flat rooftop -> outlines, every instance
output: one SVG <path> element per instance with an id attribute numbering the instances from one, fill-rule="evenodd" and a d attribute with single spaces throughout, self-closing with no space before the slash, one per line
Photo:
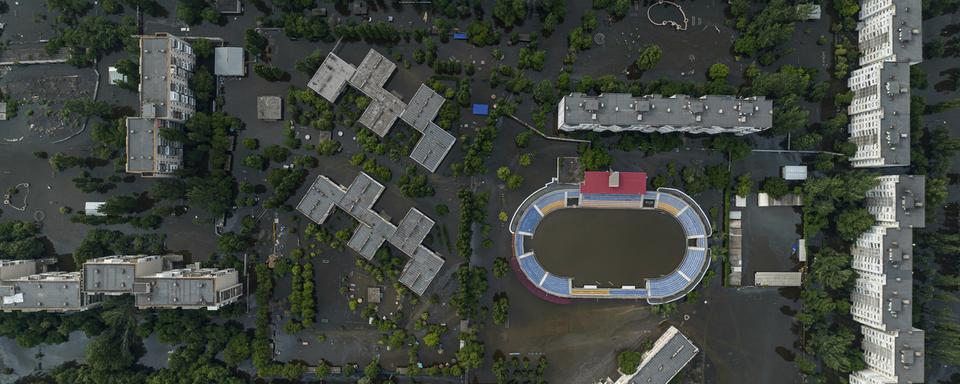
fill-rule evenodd
<path id="1" fill-rule="evenodd" d="M 297 206 L 297 210 L 318 224 L 322 224 L 336 205 L 360 222 L 347 244 L 349 247 L 366 259 L 370 260 L 385 242 L 389 242 L 411 258 L 404 267 L 399 280 L 417 294 L 422 295 L 445 261 L 421 244 L 434 225 L 434 221 L 415 208 L 411 208 L 397 226 L 391 223 L 387 219 L 373 211 L 373 206 L 384 190 L 384 186 L 362 171 L 348 187 L 344 188 L 322 175 L 315 180 Z"/>
<path id="2" fill-rule="evenodd" d="M 415 146 L 410 156 L 413 160 L 432 172 L 435 172 L 456 141 L 456 139 L 453 135 L 431 122 L 427 126 L 424 130 L 422 136 Z"/>
<path id="3" fill-rule="evenodd" d="M 417 130 L 422 132 L 426 129 L 428 124 L 433 121 L 446 99 L 424 84 L 421 84 L 419 88 L 401 115 L 401 119 Z"/>
<path id="4" fill-rule="evenodd" d="M 141 36 L 140 41 L 141 46 L 140 69 L 140 99 L 141 109 L 144 110 L 150 106 L 157 117 L 167 116 L 168 82 L 166 78 L 169 74 L 169 60 L 170 38 L 166 36 Z M 149 113 L 143 117 L 151 117 Z"/>
<path id="5" fill-rule="evenodd" d="M 282 98 L 278 96 L 257 96 L 257 118 L 260 120 L 267 120 L 274 121 L 282 119 Z"/>
<path id="6" fill-rule="evenodd" d="M 628 127 L 635 126 L 711 127 L 721 127 L 725 128 L 746 127 L 769 128 L 773 125 L 772 113 L 773 107 L 772 102 L 761 96 L 754 98 L 737 98 L 733 96 L 710 95 L 697 98 L 681 95 L 666 97 L 655 95 L 636 97 L 623 93 L 607 93 L 597 96 L 592 96 L 582 93 L 572 93 L 564 97 L 563 121 L 567 125 L 592 125 Z"/>
<path id="7" fill-rule="evenodd" d="M 307 86 L 332 103 L 337 99 L 342 92 L 349 79 L 354 75 L 356 68 L 331 52 L 326 58 L 308 82 Z"/>
<path id="8" fill-rule="evenodd" d="M 155 162 L 157 143 L 157 119 L 134 117 L 128 117 L 126 120 L 126 151 L 127 155 L 126 162 L 126 168 L 127 172 L 135 173 L 156 172 L 156 162 Z"/>
<path id="9" fill-rule="evenodd" d="M 672 326 L 655 342 L 653 350 L 647 352 L 635 376 L 628 382 L 632 384 L 666 384 L 699 352 L 698 348 L 676 328 Z"/>

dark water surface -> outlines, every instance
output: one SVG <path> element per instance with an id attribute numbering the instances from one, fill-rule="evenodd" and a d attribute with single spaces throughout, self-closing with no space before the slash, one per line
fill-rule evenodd
<path id="1" fill-rule="evenodd" d="M 538 226 L 531 242 L 537 258 L 546 271 L 562 276 L 573 277 L 574 286 L 595 285 L 602 287 L 619 287 L 626 285 L 643 286 L 645 278 L 657 277 L 670 273 L 678 267 L 683 257 L 686 246 L 685 235 L 679 222 L 672 216 L 659 210 L 639 209 L 606 209 L 572 208 L 553 211 L 543 218 Z"/>

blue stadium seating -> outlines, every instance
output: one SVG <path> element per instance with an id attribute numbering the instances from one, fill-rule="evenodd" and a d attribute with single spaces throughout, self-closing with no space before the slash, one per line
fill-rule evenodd
<path id="1" fill-rule="evenodd" d="M 642 195 L 629 195 L 607 194 L 603 194 L 585 193 L 581 196 L 583 200 L 589 200 L 612 201 L 639 201 L 642 199 Z"/>
<path id="2" fill-rule="evenodd" d="M 659 193 L 658 192 L 648 191 L 643 196 L 644 199 L 651 200 L 656 200 L 657 196 Z"/>
<path id="3" fill-rule="evenodd" d="M 580 195 L 579 191 L 573 190 L 567 190 L 566 193 L 567 194 L 567 198 L 578 198 Z"/>
<path id="4" fill-rule="evenodd" d="M 690 279 L 695 279 L 704 265 L 706 260 L 706 254 L 705 250 L 698 250 L 688 249 L 687 253 L 679 269 L 682 272 Z"/>
<path id="5" fill-rule="evenodd" d="M 684 207 L 688 205 L 687 203 L 680 199 L 674 196 L 667 193 L 659 193 L 659 200 L 660 204 L 666 204 L 674 207 L 680 210 Z"/>
<path id="6" fill-rule="evenodd" d="M 554 191 L 547 194 L 538 198 L 535 204 L 538 208 L 542 209 L 548 205 L 555 202 L 562 201 L 564 198 L 564 190 L 557 190 L 559 191 Z"/>
<path id="7" fill-rule="evenodd" d="M 561 295 L 570 295 L 570 278 L 563 278 L 548 274 L 546 279 L 540 287 L 550 293 Z"/>
<path id="8" fill-rule="evenodd" d="M 522 255 L 524 252 L 524 238 L 525 236 L 519 234 L 515 234 L 514 237 L 514 243 L 515 249 L 514 251 L 516 256 Z"/>
<path id="9" fill-rule="evenodd" d="M 529 233 L 533 234 L 539 222 L 542 217 L 536 210 L 531 207 L 526 210 L 521 219 L 518 229 L 520 231 Z"/>
<path id="10" fill-rule="evenodd" d="M 682 291 L 690 283 L 678 273 L 673 273 L 660 278 L 648 280 L 649 284 L 650 294 L 651 297 L 664 297 L 676 294 Z"/>
<path id="11" fill-rule="evenodd" d="M 678 218 L 685 230 L 688 237 L 697 236 L 705 236 L 705 231 L 703 223 L 700 217 L 698 216 L 693 208 L 689 208 L 681 214 Z"/>
<path id="12" fill-rule="evenodd" d="M 534 284 L 538 284 L 543 277 L 546 272 L 544 270 L 539 264 L 534 254 L 530 256 L 519 259 L 519 263 L 522 269 L 528 277 Z"/>
<path id="13" fill-rule="evenodd" d="M 642 297 L 646 297 L 647 293 L 646 289 L 611 289 L 609 293 L 612 296 L 621 296 Z"/>
<path id="14" fill-rule="evenodd" d="M 697 241 L 697 246 L 703 248 L 707 248 L 707 241 L 705 237 L 703 238 L 698 238 Z"/>

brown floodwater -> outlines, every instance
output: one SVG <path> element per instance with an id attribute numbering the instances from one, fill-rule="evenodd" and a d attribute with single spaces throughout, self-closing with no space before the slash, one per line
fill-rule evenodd
<path id="1" fill-rule="evenodd" d="M 545 270 L 553 274 L 573 278 L 575 287 L 590 285 L 618 288 L 625 285 L 644 286 L 644 279 L 662 276 L 671 272 L 679 266 L 686 249 L 686 238 L 680 223 L 672 216 L 662 211 L 646 209 L 617 209 L 569 208 L 550 212 L 539 223 L 530 244 L 538 260 Z"/>

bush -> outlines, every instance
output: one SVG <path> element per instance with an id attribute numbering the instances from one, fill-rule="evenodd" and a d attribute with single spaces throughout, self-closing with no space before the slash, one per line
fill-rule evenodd
<path id="1" fill-rule="evenodd" d="M 259 76 L 270 82 L 281 81 L 285 81 L 289 79 L 290 75 L 286 72 L 279 68 L 275 66 L 260 63 L 254 64 L 254 72 Z"/>
<path id="2" fill-rule="evenodd" d="M 642 355 L 640 352 L 632 351 L 622 351 L 618 356 L 618 368 L 622 373 L 627 374 L 631 374 L 636 372 L 642 359 Z"/>

